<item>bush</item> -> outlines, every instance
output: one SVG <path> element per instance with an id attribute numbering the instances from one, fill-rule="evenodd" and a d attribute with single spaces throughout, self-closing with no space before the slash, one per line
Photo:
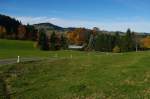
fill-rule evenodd
<path id="1" fill-rule="evenodd" d="M 34 48 L 38 48 L 39 46 L 38 42 L 35 42 L 33 46 Z"/>
<path id="2" fill-rule="evenodd" d="M 113 49 L 113 53 L 120 53 L 121 51 L 120 47 L 119 46 L 115 46 Z"/>

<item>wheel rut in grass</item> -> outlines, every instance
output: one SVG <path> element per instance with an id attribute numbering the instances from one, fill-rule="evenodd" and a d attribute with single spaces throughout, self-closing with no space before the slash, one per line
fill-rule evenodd
<path id="1" fill-rule="evenodd" d="M 0 98 L 5 99 L 10 99 L 10 94 L 7 88 L 7 85 L 3 77 L 0 76 L 0 89 L 1 87 L 0 92 Z"/>

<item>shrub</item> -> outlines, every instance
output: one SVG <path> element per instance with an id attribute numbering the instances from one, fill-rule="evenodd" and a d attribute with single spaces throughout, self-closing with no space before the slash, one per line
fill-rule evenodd
<path id="1" fill-rule="evenodd" d="M 116 53 L 120 53 L 121 51 L 121 50 L 119 46 L 115 46 L 113 49 L 113 52 Z"/>

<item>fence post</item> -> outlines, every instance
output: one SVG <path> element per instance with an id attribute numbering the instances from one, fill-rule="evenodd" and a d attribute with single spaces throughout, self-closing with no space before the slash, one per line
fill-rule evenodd
<path id="1" fill-rule="evenodd" d="M 70 56 L 71 60 L 73 56 L 72 57 L 72 53 Z"/>
<path id="2" fill-rule="evenodd" d="M 18 56 L 17 61 L 17 63 L 20 63 L 20 56 Z"/>

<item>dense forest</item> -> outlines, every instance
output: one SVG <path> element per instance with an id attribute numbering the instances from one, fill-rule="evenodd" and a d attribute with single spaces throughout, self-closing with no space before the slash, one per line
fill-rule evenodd
<path id="1" fill-rule="evenodd" d="M 53 50 L 68 49 L 68 45 L 73 45 L 84 46 L 82 50 L 89 51 L 93 51 L 112 52 L 123 52 L 132 51 L 145 50 L 150 49 L 150 38 L 149 34 L 139 33 L 134 32 L 129 29 L 124 33 L 122 32 L 117 32 L 119 31 L 113 32 L 103 31 L 96 27 L 92 29 L 80 28 L 64 28 L 54 25 L 50 23 L 43 23 L 31 25 L 23 25 L 20 21 L 15 19 L 8 16 L 2 15 L 0 13 L 0 38 L 8 39 L 25 40 L 32 40 L 36 41 L 35 47 L 37 47 L 41 49 L 42 50 Z"/>
<path id="2" fill-rule="evenodd" d="M 2 15 L 0 13 L 0 38 L 14 39 L 29 40 L 36 40 L 37 36 L 37 30 L 31 25 L 24 25 L 19 21 L 15 19 L 8 16 Z"/>

